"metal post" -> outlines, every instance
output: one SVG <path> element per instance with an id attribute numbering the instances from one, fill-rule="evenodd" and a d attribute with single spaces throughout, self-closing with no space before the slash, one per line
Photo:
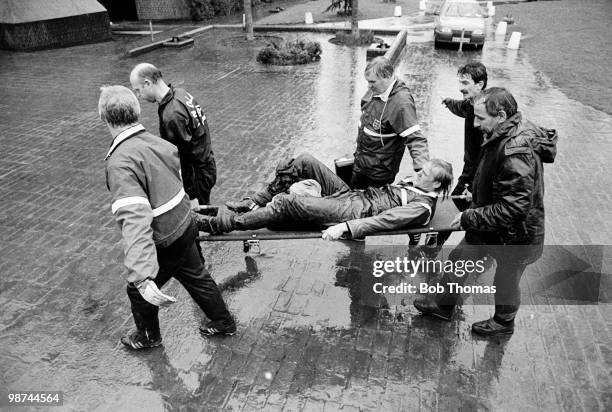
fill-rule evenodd
<path id="1" fill-rule="evenodd" d="M 461 35 L 459 48 L 459 52 L 462 52 L 462 48 L 464 37 L 464 29 L 462 29 Z"/>
<path id="2" fill-rule="evenodd" d="M 151 42 L 154 42 L 154 36 L 152 22 L 153 21 L 149 20 L 149 25 L 151 38 Z"/>

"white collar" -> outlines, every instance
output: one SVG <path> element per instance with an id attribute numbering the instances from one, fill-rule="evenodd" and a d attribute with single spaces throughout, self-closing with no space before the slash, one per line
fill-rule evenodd
<path id="1" fill-rule="evenodd" d="M 395 78 L 391 83 L 387 89 L 383 93 L 378 95 L 374 95 L 373 97 L 377 97 L 381 99 L 383 102 L 387 102 L 389 98 L 391 92 L 394 86 L 397 81 L 397 78 Z"/>
<path id="2" fill-rule="evenodd" d="M 428 196 L 433 198 L 437 198 L 438 197 L 438 193 L 434 192 L 425 192 L 413 186 L 403 186 L 404 189 L 410 190 L 418 194 Z"/>
<path id="3" fill-rule="evenodd" d="M 144 126 L 140 124 L 135 125 L 130 127 L 124 130 L 120 133 L 114 138 L 111 146 L 105 158 L 106 161 L 111 155 L 117 146 L 122 142 L 137 133 L 145 130 Z"/>

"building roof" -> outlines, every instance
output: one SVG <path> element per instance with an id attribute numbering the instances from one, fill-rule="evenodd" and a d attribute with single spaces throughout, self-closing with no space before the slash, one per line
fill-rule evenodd
<path id="1" fill-rule="evenodd" d="M 72 16 L 97 13 L 107 11 L 97 0 L 0 0 L 0 23 L 9 24 L 14 24 L 48 20 Z"/>

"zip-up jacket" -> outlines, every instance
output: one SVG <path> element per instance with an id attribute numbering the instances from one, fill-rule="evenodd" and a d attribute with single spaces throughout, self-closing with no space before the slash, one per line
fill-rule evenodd
<path id="1" fill-rule="evenodd" d="M 462 172 L 458 180 L 458 186 L 463 188 L 466 184 L 468 189 L 471 193 L 473 180 L 476 170 L 483 140 L 482 132 L 477 128 L 474 127 L 474 109 L 473 104 L 470 100 L 464 99 L 465 100 L 446 99 L 445 104 L 450 111 L 457 116 L 465 118 L 464 131 L 464 164 Z"/>
<path id="2" fill-rule="evenodd" d="M 414 169 L 419 170 L 429 158 L 428 145 L 426 138 L 422 135 L 416 113 L 415 104 L 409 89 L 402 80 L 396 79 L 387 97 L 386 93 L 374 96 L 369 91 L 361 102 L 362 113 L 359 124 L 356 150 L 354 154 L 354 171 L 375 180 L 383 180 L 392 182 L 399 170 L 400 164 L 407 145 L 413 160 Z"/>
<path id="3" fill-rule="evenodd" d="M 479 165 L 474 178 L 473 197 L 471 207 L 461 214 L 461 225 L 466 231 L 466 239 L 487 244 L 533 245 L 543 244 L 545 231 L 543 163 L 553 163 L 556 153 L 556 143 L 558 139 L 556 131 L 541 128 L 530 122 L 522 120 L 521 113 L 517 113 L 496 128 L 491 136 L 483 142 Z"/>
<path id="4" fill-rule="evenodd" d="M 158 109 L 160 136 L 164 139 L 177 146 L 180 158 L 182 175 L 186 191 L 192 199 L 198 197 L 194 182 L 195 176 L 199 174 L 207 174 L 214 170 L 216 180 L 216 168 L 214 164 L 214 154 L 212 150 L 211 138 L 205 114 L 193 96 L 183 89 L 173 87 L 169 85 L 170 89 L 160 103 Z"/>
<path id="5" fill-rule="evenodd" d="M 408 227 L 414 228 L 427 225 L 435 213 L 437 194 L 425 192 L 413 187 L 401 187 L 394 185 L 386 185 L 380 188 L 368 188 L 362 193 L 372 205 L 369 217 L 365 217 L 352 220 L 346 222 L 352 237 L 359 238 L 381 231 L 400 229 Z"/>
<path id="6" fill-rule="evenodd" d="M 181 178 L 178 152 L 175 146 L 145 131 L 143 125 L 137 124 L 122 132 L 114 138 L 105 160 L 106 183 L 111 195 L 111 210 L 121 230 L 124 243 L 125 259 L 124 263 L 128 270 L 127 281 L 133 282 L 147 278 L 156 278 L 159 268 L 156 248 L 162 248 L 169 246 L 183 234 L 191 222 L 189 199 L 184 190 Z"/>

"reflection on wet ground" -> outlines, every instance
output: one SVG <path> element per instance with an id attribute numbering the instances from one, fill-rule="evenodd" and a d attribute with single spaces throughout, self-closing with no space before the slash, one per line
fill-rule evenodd
<path id="1" fill-rule="evenodd" d="M 511 339 L 478 340 L 469 333 L 471 322 L 489 317 L 491 306 L 465 306 L 450 324 L 423 317 L 412 308 L 410 298 L 372 294 L 371 258 L 362 243 L 325 243 L 316 240 L 262 242 L 263 254 L 244 257 L 240 243 L 220 243 L 205 247 L 207 262 L 239 323 L 239 333 L 229 338 L 202 339 L 196 327 L 204 318 L 185 291 L 172 281 L 167 288 L 180 302 L 161 313 L 164 347 L 137 354 L 127 353 L 117 340 L 132 324 L 124 291 L 119 236 L 109 213 L 101 162 L 110 138 L 95 114 L 99 84 L 127 83 L 130 68 L 138 61 L 121 57 L 130 44 L 119 40 L 109 43 L 33 53 L 1 53 L 0 79 L 4 86 L 4 98 L 0 103 L 1 141 L 4 155 L 0 162 L 0 229 L 7 235 L 0 241 L 1 369 L 2 389 L 64 390 L 67 410 L 208 410 L 299 409 L 428 410 L 516 410 L 604 409 L 611 398 L 609 306 L 524 305 L 519 313 L 517 331 Z M 164 49 L 145 55 L 145 59 L 160 66 L 169 82 L 184 86 L 201 100 L 210 123 L 220 176 L 213 197 L 219 201 L 239 197 L 271 174 L 278 159 L 308 150 L 327 163 L 353 150 L 360 98 L 364 92 L 365 49 L 331 45 L 326 35 L 292 33 L 283 37 L 320 40 L 323 50 L 321 62 L 301 67 L 264 67 L 254 62 L 255 50 L 243 45 L 237 32 L 214 31 L 197 36 L 195 47 L 181 51 Z M 529 65 L 528 57 L 491 40 L 482 52 L 435 50 L 430 42 L 410 43 L 396 70 L 411 87 L 432 152 L 461 168 L 463 123 L 440 105 L 442 97 L 459 95 L 455 74 L 458 66 L 470 59 L 482 60 L 489 68 L 491 85 L 507 85 L 529 117 L 561 134 L 557 163 L 546 169 L 548 219 L 547 238 L 550 244 L 606 244 L 611 233 L 608 188 L 611 180 L 606 155 L 611 152 L 610 117 L 565 97 Z M 156 107 L 143 104 L 143 122 L 151 131 L 157 128 Z M 393 285 L 403 278 L 391 275 L 383 280 Z M 399 174 L 410 171 L 408 158 Z M 392 244 L 404 243 L 402 238 L 385 240 Z"/>

